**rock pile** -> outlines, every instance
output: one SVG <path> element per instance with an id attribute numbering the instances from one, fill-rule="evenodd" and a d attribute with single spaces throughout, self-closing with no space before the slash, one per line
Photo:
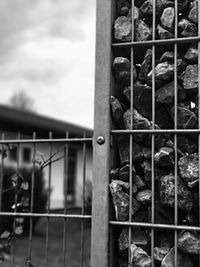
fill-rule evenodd
<path id="1" fill-rule="evenodd" d="M 175 129 L 175 114 L 177 114 L 177 129 L 198 129 L 198 80 L 198 43 L 185 43 L 178 46 L 177 59 L 174 55 L 174 45 L 157 45 L 153 56 L 152 47 L 140 48 L 135 48 L 132 68 L 131 66 L 130 49 L 119 49 L 113 60 L 113 73 L 115 81 L 115 85 L 110 103 L 114 129 L 137 130 L 166 129 Z M 155 223 L 174 224 L 175 192 L 175 147 L 173 134 L 157 134 L 153 137 L 155 141 L 154 154 L 154 171 L 152 175 L 152 136 L 147 133 L 133 134 L 132 155 L 133 162 L 132 175 L 132 222 L 151 222 L 151 210 L 152 192 L 155 198 Z M 181 225 L 199 226 L 199 208 L 199 172 L 198 137 L 194 134 L 177 134 L 177 150 L 178 164 L 177 168 L 178 222 Z M 178 16 L 178 38 L 198 36 L 198 0 L 178 0 L 178 14 L 175 13 L 174 0 L 155 0 L 156 15 L 156 39 L 166 39 L 175 37 L 175 25 L 176 15 Z M 134 41 L 146 41 L 152 38 L 152 27 L 153 5 L 152 0 L 135 0 L 132 19 L 131 0 L 117 0 L 116 10 L 117 17 L 114 23 L 114 38 L 116 42 L 130 42 L 132 34 L 132 20 L 134 20 Z M 130 141 L 129 136 L 120 134 L 115 137 L 115 143 L 118 149 L 115 165 L 116 167 L 118 161 L 118 168 L 111 169 L 110 178 L 110 191 L 117 221 L 128 221 L 129 217 L 130 187 L 129 183 L 130 171 Z M 178 266 L 187 267 L 199 265 L 200 242 L 199 233 L 192 231 L 179 231 L 178 236 Z M 132 227 L 131 249 L 131 263 L 136 267 L 151 266 L 150 247 L 151 239 L 150 230 L 138 227 Z M 155 266 L 168 267 L 174 266 L 174 232 L 155 230 L 155 241 L 154 256 Z M 118 240 L 118 263 L 120 267 L 128 266 L 128 228 L 122 228 Z M 155 77 L 155 122 L 152 122 L 152 82 Z M 175 86 L 177 90 L 177 113 L 175 110 Z M 153 176 L 155 187 L 155 192 L 152 191 L 151 182 Z M 152 66 L 152 60 L 155 56 L 155 68 L 153 73 Z M 133 78 L 133 92 L 131 92 L 131 74 Z M 177 70 L 177 85 L 175 81 L 175 70 Z M 134 108 L 129 107 L 132 101 Z"/>

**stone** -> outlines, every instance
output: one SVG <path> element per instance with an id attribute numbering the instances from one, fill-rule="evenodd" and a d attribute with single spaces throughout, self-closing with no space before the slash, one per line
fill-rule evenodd
<path id="1" fill-rule="evenodd" d="M 156 100 L 158 103 L 167 104 L 174 104 L 175 86 L 175 85 L 174 81 L 171 82 L 166 84 L 157 90 L 155 94 Z M 182 101 L 186 100 L 187 96 L 186 92 L 183 88 L 180 83 L 177 84 L 178 96 L 178 101 Z"/>
<path id="2" fill-rule="evenodd" d="M 134 7 L 133 16 L 134 16 L 134 20 L 140 19 L 141 16 L 139 8 L 138 9 L 135 5 Z M 128 14 L 127 16 L 132 22 L 132 9 L 130 9 Z"/>
<path id="3" fill-rule="evenodd" d="M 156 5 L 156 16 L 160 17 L 160 16 L 165 8 L 170 7 L 174 7 L 174 0 L 157 0 L 155 1 Z M 153 13 L 153 0 L 147 0 L 141 5 L 140 10 L 144 15 L 152 15 Z M 183 0 L 183 1 L 178 2 L 178 6 L 179 12 L 181 12 L 187 9 L 187 0 Z"/>
<path id="4" fill-rule="evenodd" d="M 114 23 L 114 37 L 115 39 L 120 41 L 127 42 L 131 41 L 132 37 L 131 35 L 132 29 L 132 24 L 130 20 L 130 19 L 125 16 L 121 16 L 117 18 Z"/>
<path id="5" fill-rule="evenodd" d="M 188 154 L 194 153 L 198 151 L 198 147 L 196 142 L 189 136 L 178 135 L 177 142 L 178 144 L 178 148 L 184 153 L 190 153 Z"/>
<path id="6" fill-rule="evenodd" d="M 142 179 L 139 175 L 135 175 L 134 179 L 133 177 L 133 182 L 135 186 L 136 186 L 138 190 L 143 190 L 146 186 L 145 181 L 144 183 L 143 177 Z"/>
<path id="7" fill-rule="evenodd" d="M 173 7 L 168 7 L 164 9 L 161 17 L 160 18 L 162 26 L 166 29 L 170 31 L 173 31 L 174 29 L 175 13 L 175 11 Z"/>
<path id="8" fill-rule="evenodd" d="M 186 267 L 193 267 L 193 264 L 191 259 L 190 256 L 189 256 L 185 254 L 180 251 L 178 251 L 178 253 L 177 258 L 178 262 L 177 266 Z M 161 263 L 161 267 L 173 267 L 175 266 L 174 259 L 175 254 L 175 250 L 173 247 L 169 252 L 164 258 Z"/>
<path id="9" fill-rule="evenodd" d="M 142 205 L 147 205 L 151 204 L 152 194 L 151 190 L 147 189 L 145 190 L 143 190 L 136 193 L 135 196 L 136 200 Z"/>
<path id="10" fill-rule="evenodd" d="M 197 24 L 198 22 L 198 0 L 194 0 L 196 1 L 193 1 L 192 8 L 190 10 L 188 17 L 188 19 L 192 22 Z"/>
<path id="11" fill-rule="evenodd" d="M 143 169 L 144 174 L 144 178 L 146 182 L 150 182 L 152 179 L 152 168 L 150 159 L 146 160 L 144 160 L 141 165 Z M 168 174 L 171 172 L 171 167 L 169 170 L 168 166 L 164 168 L 160 168 L 156 166 L 154 166 L 154 179 L 155 181 L 160 180 L 160 177 Z"/>
<path id="12" fill-rule="evenodd" d="M 133 229 L 132 227 L 131 243 L 144 248 L 147 246 L 150 239 L 150 237 L 139 227 L 134 227 Z M 129 228 L 125 227 L 126 228 L 123 228 L 118 240 L 119 250 L 120 254 L 126 250 L 128 249 L 129 245 Z"/>
<path id="13" fill-rule="evenodd" d="M 172 63 L 174 62 L 174 52 L 172 51 L 167 51 L 163 53 L 160 59 L 160 61 L 165 62 L 166 61 Z"/>
<path id="14" fill-rule="evenodd" d="M 133 119 L 132 123 L 133 129 L 141 130 L 144 129 L 151 129 L 152 127 L 150 121 L 144 117 L 135 109 L 133 109 Z M 123 118 L 123 120 L 125 129 L 131 129 L 131 110 L 129 109 L 124 113 Z M 134 134 L 133 137 L 135 142 L 142 142 L 146 135 L 147 134 L 137 133 L 139 134 Z"/>
<path id="15" fill-rule="evenodd" d="M 146 52 L 143 62 L 142 62 L 140 71 L 138 76 L 141 81 L 146 81 L 146 79 L 147 75 L 152 67 L 152 50 L 150 49 L 149 48 Z"/>
<path id="16" fill-rule="evenodd" d="M 141 82 L 136 82 L 133 86 L 133 104 L 134 108 L 138 110 L 139 113 L 150 121 L 152 120 L 152 89 L 151 87 L 144 84 L 139 83 Z M 168 112 L 165 107 L 161 104 L 156 102 L 155 105 L 155 121 L 157 125 L 161 128 L 165 129 L 169 129 L 173 127 L 173 123 L 171 117 L 170 117 Z M 126 87 L 123 93 L 126 97 L 129 103 L 130 101 L 130 87 Z"/>
<path id="17" fill-rule="evenodd" d="M 124 166 L 123 167 L 112 170 L 111 170 L 110 174 L 110 178 L 113 180 L 121 180 L 121 181 L 129 183 L 129 179 L 130 165 L 128 164 Z M 140 176 L 136 174 L 136 171 L 133 165 L 132 168 L 132 174 L 133 186 L 136 187 L 135 193 L 137 190 L 141 190 L 145 188 L 146 186 L 145 182 L 144 181 Z"/>
<path id="18" fill-rule="evenodd" d="M 111 96 L 110 100 L 111 106 L 111 110 L 112 116 L 116 122 L 120 122 L 123 117 L 124 110 L 123 109 L 121 105 L 121 104 L 118 99 L 113 96 Z"/>
<path id="19" fill-rule="evenodd" d="M 129 138 L 128 138 L 124 136 L 120 136 L 119 138 L 118 136 L 118 144 L 120 159 L 122 165 L 125 165 L 129 163 L 130 161 L 130 147 Z M 142 152 L 142 147 L 140 145 L 133 142 L 133 146 L 132 151 L 133 151 L 132 158 L 133 156 L 133 161 L 142 160 L 144 157 L 143 150 Z"/>
<path id="20" fill-rule="evenodd" d="M 189 213 L 185 214 L 182 218 L 181 223 L 183 225 L 195 226 L 198 226 L 198 222 L 197 218 L 192 214 L 194 213 Z"/>
<path id="21" fill-rule="evenodd" d="M 199 181 L 199 161 L 198 154 L 196 153 L 190 155 L 186 155 L 180 158 L 178 162 L 179 172 L 180 177 L 182 178 L 188 187 L 192 188 L 198 185 Z"/>
<path id="22" fill-rule="evenodd" d="M 189 65 L 187 66 L 183 76 L 182 78 L 183 84 L 183 88 L 187 90 L 193 90 L 198 88 L 198 65 L 196 64 L 192 65 Z"/>
<path id="23" fill-rule="evenodd" d="M 139 19 L 137 21 L 136 19 L 134 23 L 135 37 L 135 41 L 136 41 L 140 42 L 149 40 L 151 37 L 151 33 L 152 35 L 151 29 L 149 27 L 143 20 Z"/>
<path id="24" fill-rule="evenodd" d="M 112 181 L 109 185 L 115 210 L 116 220 L 119 221 L 124 221 L 128 220 L 129 216 L 129 195 L 122 190 L 122 186 L 119 185 L 116 181 Z M 134 198 L 132 199 L 133 203 L 132 214 L 133 214 L 138 210 L 140 206 L 138 202 Z"/>
<path id="25" fill-rule="evenodd" d="M 131 0 L 117 0 L 116 5 L 116 9 L 118 14 L 120 15 L 124 15 L 128 14 L 129 10 L 131 7 Z"/>
<path id="26" fill-rule="evenodd" d="M 158 35 L 160 39 L 173 39 L 174 37 L 174 35 L 169 31 L 165 29 L 160 25 L 158 23 L 157 27 Z"/>
<path id="27" fill-rule="evenodd" d="M 119 169 L 119 178 L 120 180 L 129 182 L 129 181 L 130 165 L 128 164 Z M 132 168 L 132 177 L 135 177 L 136 173 L 136 171 L 133 165 Z"/>
<path id="28" fill-rule="evenodd" d="M 134 2 L 136 7 L 137 6 L 139 8 L 143 5 L 146 0 L 135 0 Z"/>
<path id="29" fill-rule="evenodd" d="M 119 178 L 119 170 L 121 169 L 117 168 L 116 169 L 112 169 L 110 172 L 110 179 L 112 180 L 116 180 L 114 179 L 118 180 Z M 126 179 L 125 182 L 127 181 Z"/>
<path id="30" fill-rule="evenodd" d="M 195 45 L 193 45 L 189 47 L 185 55 L 184 56 L 184 57 L 188 62 L 196 64 L 198 63 L 198 47 Z"/>
<path id="31" fill-rule="evenodd" d="M 165 231 L 161 230 L 155 233 L 158 233 L 156 240 L 158 244 L 159 247 L 164 247 L 168 248 L 169 251 L 172 247 L 174 243 L 174 233 L 172 231 L 168 230 Z M 173 221 L 172 223 L 174 223 Z"/>
<path id="32" fill-rule="evenodd" d="M 157 166 L 161 167 L 172 166 L 174 163 L 174 150 L 172 148 L 166 147 L 162 147 L 155 155 L 154 157 L 155 163 Z"/>
<path id="33" fill-rule="evenodd" d="M 187 108 L 179 106 L 177 108 L 177 124 L 178 128 L 185 129 L 193 129 L 198 128 L 198 118 L 195 113 Z M 174 118 L 174 106 L 172 109 L 172 118 Z"/>
<path id="34" fill-rule="evenodd" d="M 114 60 L 113 64 L 113 68 L 116 80 L 121 84 L 125 85 L 129 85 L 130 84 L 131 74 L 131 63 L 127 58 L 121 57 L 116 57 Z M 135 80 L 137 76 L 135 68 L 133 66 L 133 76 Z"/>
<path id="35" fill-rule="evenodd" d="M 196 232 L 192 232 L 186 231 L 181 233 L 180 233 L 178 237 L 178 247 L 183 253 L 194 254 L 200 254 L 200 240 L 199 236 Z"/>
<path id="36" fill-rule="evenodd" d="M 175 178 L 173 174 L 169 174 L 164 176 L 160 178 L 160 199 L 161 205 L 172 208 L 174 208 L 175 202 Z M 189 190 L 185 185 L 179 176 L 177 176 L 177 180 L 178 202 L 178 208 L 181 210 L 189 212 L 192 210 L 193 206 L 193 199 L 192 194 Z"/>
<path id="37" fill-rule="evenodd" d="M 165 61 L 166 62 L 162 62 L 156 65 L 155 70 L 155 80 L 157 88 L 159 88 L 168 82 L 172 81 L 174 78 L 174 64 L 170 64 L 169 62 Z M 185 68 L 185 62 L 181 59 L 177 59 L 177 71 L 183 71 Z M 150 85 L 152 84 L 152 70 L 148 73 L 147 78 L 147 84 Z"/>
<path id="38" fill-rule="evenodd" d="M 115 179 L 111 181 L 111 182 L 113 181 L 123 188 L 124 192 L 126 192 L 128 195 L 130 191 L 130 184 L 127 182 L 121 181 L 123 180 L 117 180 Z M 137 188 L 134 183 L 132 186 L 132 192 L 134 195 L 137 191 Z"/>
<path id="39" fill-rule="evenodd" d="M 154 259 L 159 262 L 161 262 L 163 259 L 168 253 L 170 249 L 171 248 L 165 247 L 154 247 Z"/>
<path id="40" fill-rule="evenodd" d="M 144 157 L 145 158 L 149 160 L 150 160 L 152 156 L 151 149 L 152 148 L 143 147 L 142 149 Z"/>
<path id="41" fill-rule="evenodd" d="M 192 23 L 186 19 L 181 19 L 178 24 L 178 26 L 181 31 L 181 35 L 184 37 L 193 37 L 198 35 L 197 26 L 193 23 Z"/>
<path id="42" fill-rule="evenodd" d="M 151 258 L 142 248 L 138 247 L 134 244 L 132 244 L 131 247 L 131 262 L 132 262 L 134 267 L 150 267 L 151 265 Z"/>
<path id="43" fill-rule="evenodd" d="M 152 167 L 151 169 L 151 162 L 147 160 L 145 160 L 142 164 L 142 165 L 144 172 L 144 177 L 145 181 L 151 181 L 152 176 L 151 171 Z"/>

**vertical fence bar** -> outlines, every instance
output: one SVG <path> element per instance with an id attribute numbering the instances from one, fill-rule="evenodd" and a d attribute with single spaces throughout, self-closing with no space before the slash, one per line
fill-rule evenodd
<path id="1" fill-rule="evenodd" d="M 200 129 L 200 42 L 198 42 L 198 129 Z M 198 134 L 198 152 L 199 166 L 198 164 L 199 173 L 200 175 L 200 134 Z M 200 4 L 198 1 L 198 36 L 200 36 Z M 198 224 L 200 227 L 200 181 L 199 182 L 199 201 L 198 205 L 199 205 L 198 209 L 199 213 L 198 216 L 199 214 L 198 220 L 199 218 L 199 224 Z M 199 267 L 200 267 L 200 253 L 199 255 Z M 198 179 L 200 180 L 200 178 Z"/>
<path id="2" fill-rule="evenodd" d="M 154 164 L 155 144 L 155 136 L 156 135 L 152 134 L 151 139 L 151 186 L 152 195 L 151 208 L 151 223 L 154 224 L 155 222 L 155 183 L 154 178 L 155 168 Z M 152 48 L 152 129 L 155 129 L 155 56 L 156 58 L 155 51 L 156 53 L 155 45 L 153 45 Z M 156 7 L 155 0 L 153 0 L 153 9 L 152 28 L 152 32 L 153 30 L 152 36 L 152 40 L 155 40 L 156 20 Z M 152 262 L 151 266 L 154 267 L 154 238 L 155 232 L 153 228 L 151 230 L 151 262 Z"/>
<path id="3" fill-rule="evenodd" d="M 33 146 L 33 158 L 32 168 L 31 183 L 31 188 L 30 205 L 30 212 L 33 213 L 34 203 L 34 194 L 35 178 L 35 164 L 36 148 L 36 143 L 34 143 Z M 34 218 L 30 217 L 29 235 L 29 241 L 28 256 L 31 261 L 32 246 L 33 230 L 33 219 Z M 34 131 L 33 136 L 33 140 L 37 139 L 36 138 L 36 134 Z"/>
<path id="4" fill-rule="evenodd" d="M 68 160 L 69 152 L 69 147 L 67 142 L 64 149 L 64 213 L 66 216 L 67 212 L 67 199 L 68 181 L 68 168 L 69 158 Z M 67 220 L 68 219 L 64 218 L 63 233 L 63 251 L 62 253 L 63 257 L 62 266 L 65 267 L 66 263 L 66 248 L 67 230 Z M 66 139 L 69 138 L 69 134 L 70 133 L 66 132 Z"/>
<path id="5" fill-rule="evenodd" d="M 129 170 L 129 187 L 130 185 L 129 194 L 129 222 L 133 221 L 132 220 L 132 212 L 133 200 L 132 202 L 133 194 L 132 190 L 133 186 L 133 177 L 132 173 L 133 167 L 133 136 L 134 135 L 130 134 L 129 141 L 130 144 L 129 149 L 130 154 L 129 155 L 129 163 L 130 161 Z M 131 51 L 131 72 L 130 97 L 131 95 L 130 104 L 131 118 L 130 129 L 133 129 L 133 111 L 134 113 L 133 106 L 133 100 L 134 98 L 133 93 L 134 79 L 133 75 L 134 61 L 134 50 L 132 46 Z M 132 233 L 132 229 L 130 225 L 129 227 L 129 234 L 128 232 L 129 237 L 128 262 L 130 267 L 132 267 L 131 254 L 131 247 Z M 135 2 L 136 1 L 132 0 L 132 6 L 131 10 L 132 24 L 131 39 L 133 43 L 134 40 L 134 18 L 135 14 L 134 10 Z"/>
<path id="6" fill-rule="evenodd" d="M 85 190 L 86 174 L 86 144 L 84 141 L 83 146 L 83 176 L 82 174 L 83 180 L 82 197 L 82 209 L 81 214 L 84 215 L 85 213 Z M 81 224 L 81 245 L 80 262 L 80 266 L 83 267 L 84 259 L 84 226 L 85 222 L 84 219 L 82 219 Z M 83 138 L 87 137 L 86 136 L 84 131 L 84 133 Z"/>
<path id="7" fill-rule="evenodd" d="M 175 158 L 174 162 L 175 162 L 174 168 L 175 186 L 175 211 L 174 216 L 175 216 L 174 220 L 174 224 L 177 225 L 178 225 L 178 180 L 177 182 L 178 176 L 178 166 L 177 139 L 177 134 L 175 134 L 174 137 L 174 142 Z M 174 47 L 174 91 L 175 89 L 174 96 L 174 129 L 177 129 L 178 123 L 177 119 L 177 115 L 178 109 L 177 110 L 178 100 L 178 89 L 177 82 L 178 84 L 177 70 L 177 45 L 175 42 Z M 176 229 L 174 232 L 174 239 L 175 255 L 174 262 L 175 267 L 178 267 L 178 255 L 177 238 L 178 234 Z M 174 6 L 175 12 L 175 38 L 178 38 L 178 0 L 175 0 L 175 8 Z"/>
<path id="8" fill-rule="evenodd" d="M 11 262 L 11 266 L 14 267 L 15 265 L 15 249 L 16 243 L 16 239 L 14 236 L 12 244 L 12 251 Z M 17 162 L 16 171 L 16 175 L 19 176 L 20 159 L 20 143 L 17 143 Z M 17 195 L 15 190 L 14 208 L 14 211 L 16 214 L 17 210 Z M 21 138 L 21 134 L 19 131 L 17 134 L 17 140 L 21 141 L 20 140 Z M 16 225 L 16 221 L 14 216 L 13 227 L 15 232 Z"/>
<path id="9" fill-rule="evenodd" d="M 49 156 L 50 160 L 49 163 L 49 167 L 48 184 L 48 195 L 47 212 L 49 215 L 50 211 L 50 201 L 51 185 L 51 175 L 52 167 L 51 169 L 52 165 L 51 163 L 52 159 L 51 161 L 52 153 L 52 142 L 50 142 L 49 145 Z M 46 252 L 45 259 L 45 266 L 48 267 L 49 265 L 48 257 L 49 245 L 49 219 L 50 221 L 49 217 L 47 217 L 46 234 L 46 241 L 45 248 Z M 49 132 L 49 139 L 52 139 L 52 132 Z"/>
<path id="10" fill-rule="evenodd" d="M 1 167 L 0 182 L 0 213 L 2 209 L 2 200 L 3 184 L 3 176 L 4 170 L 3 172 L 4 160 L 4 145 L 2 145 L 1 158 Z M 2 133 L 1 138 L 3 140 L 5 139 L 5 135 L 6 134 Z"/>
<path id="11" fill-rule="evenodd" d="M 94 128 L 93 151 L 93 190 L 92 220 L 92 234 L 91 257 L 91 266 L 100 267 L 108 267 L 108 240 L 109 218 L 109 193 L 108 189 L 109 181 L 110 155 L 110 102 L 109 104 L 111 85 L 111 46 L 112 12 L 112 0 L 97 0 L 97 14 L 96 37 L 96 63 L 95 100 L 95 115 Z"/>

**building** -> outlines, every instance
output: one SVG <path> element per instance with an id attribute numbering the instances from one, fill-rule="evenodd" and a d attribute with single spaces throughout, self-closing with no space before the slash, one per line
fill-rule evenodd
<path id="1" fill-rule="evenodd" d="M 92 130 L 55 119 L 33 113 L 20 110 L 9 107 L 8 106 L 0 105 L 0 138 L 8 140 L 23 139 L 32 139 L 34 131 L 36 135 L 36 139 L 48 139 L 50 136 L 50 131 L 52 134 L 52 138 L 58 139 L 66 137 L 66 132 L 69 133 L 70 138 L 82 138 L 84 132 L 87 137 L 92 137 Z M 69 145 L 68 164 L 68 190 L 67 201 L 73 205 L 81 206 L 83 175 L 83 144 L 77 144 L 75 145 Z M 64 159 L 62 157 L 64 149 L 60 149 L 66 143 L 62 143 L 58 143 L 52 144 L 52 153 L 58 151 L 53 159 L 62 158 L 60 159 L 52 163 L 51 170 L 51 208 L 62 208 L 64 204 L 64 194 L 63 190 L 64 178 Z M 30 143 L 20 144 L 19 148 L 15 147 L 10 151 L 3 163 L 7 166 L 17 166 L 17 164 L 21 167 L 31 168 L 33 165 L 33 150 L 34 145 Z M 40 160 L 48 160 L 50 156 L 50 147 L 49 143 L 36 143 L 36 157 Z M 89 143 L 86 150 L 86 180 L 91 181 L 92 179 L 92 147 Z M 48 184 L 49 170 L 48 165 L 44 170 L 44 175 L 47 186 Z"/>

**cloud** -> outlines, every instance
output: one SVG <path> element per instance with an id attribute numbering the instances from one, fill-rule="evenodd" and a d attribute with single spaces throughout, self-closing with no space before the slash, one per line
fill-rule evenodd
<path id="1" fill-rule="evenodd" d="M 24 89 L 35 101 L 35 105 L 38 112 L 54 117 L 87 126 L 92 126 L 93 122 L 94 74 L 94 52 L 95 18 L 95 0 L 78 0 L 74 1 L 58 0 L 14 0 L 2 0 L 0 3 L 0 33 L 2 33 L 2 40 L 0 43 L 0 74 L 1 102 L 7 102 L 13 93 L 17 90 Z"/>

